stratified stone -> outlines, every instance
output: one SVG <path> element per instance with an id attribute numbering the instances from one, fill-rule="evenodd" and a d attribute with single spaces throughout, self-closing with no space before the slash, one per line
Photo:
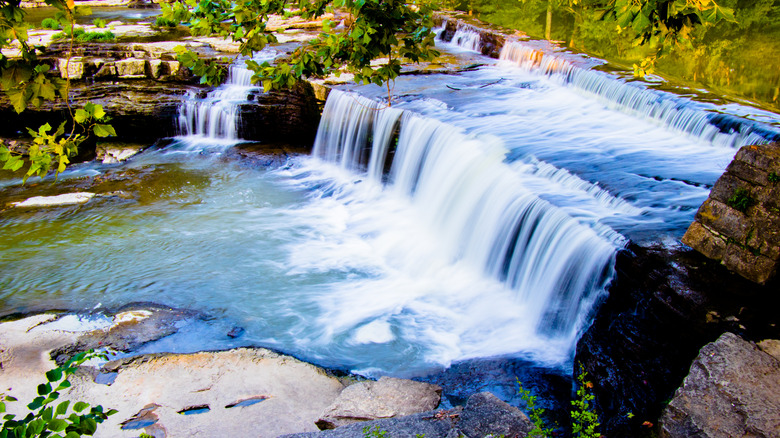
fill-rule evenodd
<path id="1" fill-rule="evenodd" d="M 58 67 L 60 74 L 63 79 L 71 79 L 75 80 L 82 79 L 84 75 L 84 63 L 83 58 L 79 57 L 73 57 L 69 59 L 58 59 Z"/>
<path id="2" fill-rule="evenodd" d="M 722 259 L 727 244 L 726 240 L 716 233 L 706 227 L 699 222 L 693 222 L 683 237 L 682 242 L 687 245 L 697 248 L 699 252 L 712 259 Z"/>
<path id="3" fill-rule="evenodd" d="M 117 69 L 118 76 L 123 79 L 140 79 L 146 77 L 146 66 L 147 60 L 131 58 L 114 62 Z"/>
<path id="4" fill-rule="evenodd" d="M 396 378 L 383 377 L 378 381 L 366 381 L 356 383 L 346 388 L 339 396 L 332 405 L 327 408 L 316 423 L 320 429 L 330 429 L 362 421 L 404 416 L 432 410 L 439 404 L 441 397 L 441 388 L 431 384 Z"/>
<path id="5" fill-rule="evenodd" d="M 780 260 L 780 143 L 765 145 L 752 145 L 741 148 L 725 172 L 714 185 L 708 198 L 699 208 L 694 222 L 684 236 L 683 242 L 710 258 L 721 261 L 724 266 L 750 280 L 764 285 L 776 274 Z"/>
<path id="6" fill-rule="evenodd" d="M 780 436 L 780 361 L 731 333 L 725 333 L 717 341 L 702 348 L 682 386 L 678 390 L 661 418 L 661 436 L 667 438 L 695 437 L 700 438 L 721 438 L 742 437 L 767 438 Z"/>

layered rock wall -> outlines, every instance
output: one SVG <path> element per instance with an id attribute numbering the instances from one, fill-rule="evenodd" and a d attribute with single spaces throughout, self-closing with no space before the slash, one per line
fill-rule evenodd
<path id="1" fill-rule="evenodd" d="M 682 241 L 711 259 L 718 260 L 729 269 L 757 283 L 764 284 L 775 275 L 780 259 L 780 144 L 774 143 L 769 145 L 747 146 L 741 148 L 728 168 L 714 186 L 709 197 L 698 210 L 695 220 L 687 231 Z"/>

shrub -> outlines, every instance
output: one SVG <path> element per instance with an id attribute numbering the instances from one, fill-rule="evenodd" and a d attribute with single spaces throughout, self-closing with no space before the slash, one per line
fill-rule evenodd
<path id="1" fill-rule="evenodd" d="M 78 42 L 111 42 L 116 39 L 115 35 L 111 31 L 97 32 L 86 32 L 81 28 L 75 28 L 73 32 L 74 39 Z M 65 31 L 56 34 L 52 36 L 52 40 L 63 40 L 71 37 L 71 32 Z"/>
<path id="2" fill-rule="evenodd" d="M 92 24 L 98 28 L 105 28 L 106 26 L 106 21 L 99 18 L 96 18 L 92 20 Z"/>
<path id="3" fill-rule="evenodd" d="M 175 27 L 179 24 L 176 21 L 167 19 L 161 16 L 157 16 L 155 20 L 154 26 L 157 27 Z"/>
<path id="4" fill-rule="evenodd" d="M 43 19 L 41 24 L 44 29 L 50 29 L 54 30 L 61 29 L 61 26 L 59 22 L 53 18 L 47 18 Z"/>

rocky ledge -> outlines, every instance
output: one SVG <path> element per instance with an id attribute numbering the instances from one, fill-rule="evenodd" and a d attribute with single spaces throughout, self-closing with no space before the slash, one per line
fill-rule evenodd
<path id="1" fill-rule="evenodd" d="M 107 362 L 94 359 L 82 365 L 70 379 L 72 386 L 61 394 L 61 400 L 81 401 L 119 411 L 99 426 L 96 437 L 137 437 L 141 432 L 154 437 L 222 436 L 299 437 L 364 437 L 365 428 L 399 437 L 424 435 L 429 438 L 445 437 L 526 436 L 533 426 L 524 414 L 489 393 L 472 394 L 465 406 L 446 410 L 435 410 L 441 399 L 441 387 L 427 383 L 384 377 L 378 381 L 367 381 L 354 376 L 338 376 L 326 370 L 291 357 L 262 348 L 239 348 L 226 351 L 183 354 L 131 354 L 140 346 L 173 334 L 189 320 L 200 318 L 197 313 L 148 304 L 128 305 L 114 313 L 84 317 L 74 314 L 43 313 L 0 322 L 0 389 L 21 401 L 7 403 L 8 413 L 26 415 L 25 401 L 33 399 L 46 371 L 80 351 L 95 349 L 114 355 L 114 359 Z"/>

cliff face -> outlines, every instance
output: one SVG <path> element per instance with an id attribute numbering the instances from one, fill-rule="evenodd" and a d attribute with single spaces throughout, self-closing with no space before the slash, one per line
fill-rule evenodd
<path id="1" fill-rule="evenodd" d="M 764 284 L 775 275 L 780 257 L 780 143 L 757 146 L 746 146 L 740 149 L 722 177 L 715 184 L 708 199 L 703 203 L 682 241 L 711 259 L 718 260 L 729 269 L 754 282 Z"/>

